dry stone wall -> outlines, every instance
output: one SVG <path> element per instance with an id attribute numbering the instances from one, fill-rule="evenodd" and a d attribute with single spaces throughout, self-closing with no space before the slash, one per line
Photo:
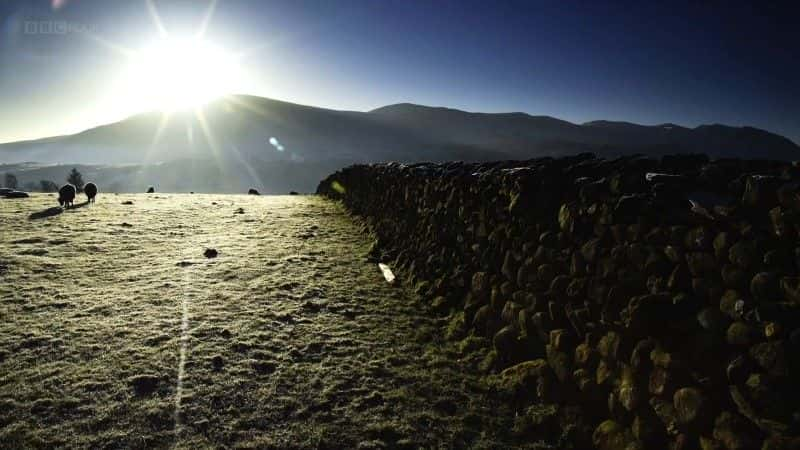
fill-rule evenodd
<path id="1" fill-rule="evenodd" d="M 482 364 L 493 384 L 520 405 L 522 428 L 552 428 L 569 447 L 611 449 L 795 449 L 800 447 L 800 240 L 800 168 L 791 163 L 770 161 L 710 160 L 702 155 L 673 155 L 659 160 L 633 156 L 607 161 L 585 154 L 559 159 L 545 158 L 520 162 L 356 165 L 337 171 L 319 184 L 318 193 L 341 200 L 351 212 L 364 217 L 377 237 L 373 256 L 392 265 L 405 278 L 416 285 L 432 309 L 451 317 L 450 336 L 472 342 L 484 342 L 492 349 Z"/>

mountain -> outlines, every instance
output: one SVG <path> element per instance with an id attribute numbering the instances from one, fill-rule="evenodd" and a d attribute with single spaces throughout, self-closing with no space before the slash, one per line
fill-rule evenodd
<path id="1" fill-rule="evenodd" d="M 237 96 L 211 103 L 204 108 L 201 116 L 189 111 L 173 114 L 165 121 L 162 113 L 145 113 L 114 123 L 93 128 L 74 135 L 0 145 L 0 161 L 7 162 L 33 161 L 47 163 L 65 162 L 103 164 L 131 164 L 161 162 L 184 158 L 229 158 L 250 157 L 266 160 L 312 160 L 343 159 L 362 160 L 364 150 L 376 158 L 403 155 L 412 156 L 413 149 L 421 144 L 404 135 L 403 130 L 373 122 L 363 113 L 316 108 L 255 97 Z M 270 138 L 276 138 L 286 151 L 280 151 L 269 143 Z"/>
<path id="2" fill-rule="evenodd" d="M 489 150 L 502 150 L 518 160 L 546 154 L 554 155 L 584 151 L 593 151 L 603 156 L 614 156 L 627 153 L 642 153 L 654 156 L 680 152 L 703 153 L 716 158 L 730 157 L 791 160 L 800 157 L 800 147 L 787 138 L 752 127 L 733 127 L 721 125 L 703 125 L 692 129 L 671 124 L 647 126 L 625 122 L 599 121 L 577 124 L 547 116 L 533 116 L 523 113 L 473 113 L 447 108 L 435 108 L 409 104 L 397 104 L 376 109 L 368 113 L 380 118 L 380 122 L 393 124 L 434 141 L 460 145 L 468 145 Z"/>
<path id="3" fill-rule="evenodd" d="M 316 182 L 311 179 L 344 165 L 356 162 L 519 159 L 591 151 L 605 157 L 634 152 L 655 155 L 680 152 L 702 152 L 714 157 L 737 157 L 792 160 L 800 156 L 800 147 L 784 137 L 754 128 L 711 125 L 688 128 L 670 124 L 647 126 L 624 122 L 598 121 L 577 124 L 547 116 L 534 116 L 523 113 L 476 113 L 404 103 L 386 106 L 368 112 L 342 111 L 301 105 L 259 97 L 239 95 L 223 98 L 204 106 L 202 116 L 190 111 L 172 114 L 167 121 L 162 113 L 146 113 L 71 135 L 29 141 L 0 144 L 0 170 L 19 170 L 22 179 L 45 174 L 31 171 L 42 170 L 55 164 L 88 164 L 97 169 L 98 176 L 116 171 L 115 182 L 123 189 L 140 189 L 143 181 L 158 183 L 165 189 L 209 190 L 216 189 L 237 191 L 246 186 L 255 186 L 266 191 L 312 190 Z M 211 187 L 209 177 L 224 177 Z M 131 173 L 139 173 L 137 180 L 131 178 Z M 18 167 L 23 162 L 38 163 Z"/>

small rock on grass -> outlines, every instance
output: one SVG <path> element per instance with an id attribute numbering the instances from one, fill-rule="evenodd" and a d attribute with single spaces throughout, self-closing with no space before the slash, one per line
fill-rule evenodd
<path id="1" fill-rule="evenodd" d="M 266 361 L 253 361 L 252 366 L 255 372 L 259 374 L 269 374 L 275 371 L 277 367 L 275 363 Z"/>
<path id="2" fill-rule="evenodd" d="M 319 312 L 323 307 L 327 306 L 327 302 L 323 301 L 314 301 L 308 300 L 303 304 L 303 308 L 312 312 Z"/>
<path id="3" fill-rule="evenodd" d="M 143 396 L 148 395 L 154 392 L 158 386 L 160 380 L 157 376 L 149 374 L 142 374 L 144 375 L 139 375 L 129 378 L 129 382 L 134 391 L 137 396 Z"/>

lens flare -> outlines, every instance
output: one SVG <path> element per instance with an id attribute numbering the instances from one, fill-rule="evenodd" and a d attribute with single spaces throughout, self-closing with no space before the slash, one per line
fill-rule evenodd
<path id="1" fill-rule="evenodd" d="M 271 145 L 276 148 L 277 151 L 282 152 L 285 150 L 284 146 L 279 142 L 277 138 L 273 137 L 270 137 L 269 140 L 270 145 Z"/>

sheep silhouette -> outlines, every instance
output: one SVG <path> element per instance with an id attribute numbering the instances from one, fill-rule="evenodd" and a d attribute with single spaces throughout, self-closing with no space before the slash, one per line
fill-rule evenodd
<path id="1" fill-rule="evenodd" d="M 84 189 L 84 193 L 86 194 L 87 198 L 87 202 L 95 203 L 95 198 L 98 192 L 98 189 L 95 183 L 91 182 L 85 184 Z"/>
<path id="2" fill-rule="evenodd" d="M 59 196 L 58 200 L 60 205 L 66 209 L 74 205 L 74 201 L 77 191 L 75 186 L 69 183 L 62 186 L 59 190 Z"/>

